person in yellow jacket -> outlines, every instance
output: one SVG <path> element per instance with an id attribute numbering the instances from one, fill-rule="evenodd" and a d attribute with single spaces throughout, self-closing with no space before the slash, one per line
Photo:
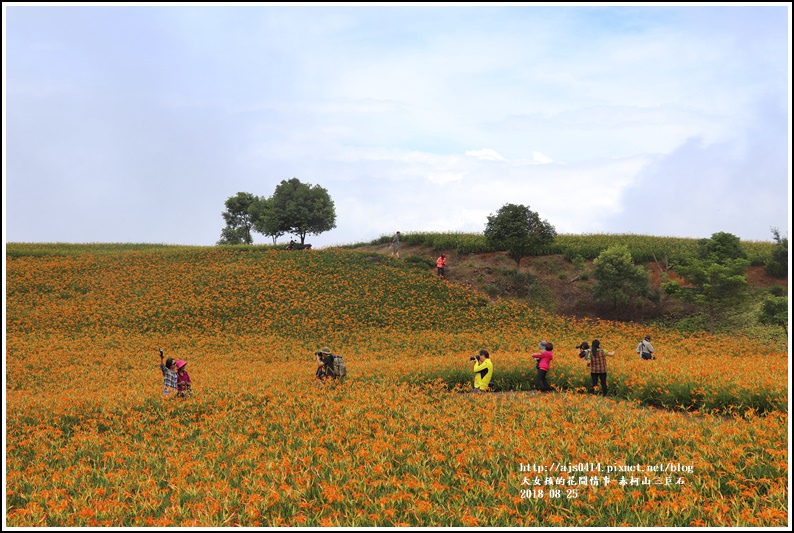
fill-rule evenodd
<path id="1" fill-rule="evenodd" d="M 470 358 L 470 360 L 476 360 L 473 369 L 474 375 L 473 392 L 487 392 L 493 373 L 493 364 L 490 359 L 488 351 L 481 349 L 478 355 Z"/>

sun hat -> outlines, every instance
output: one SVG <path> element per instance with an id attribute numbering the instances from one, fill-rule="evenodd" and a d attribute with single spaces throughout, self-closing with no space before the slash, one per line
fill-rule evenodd
<path id="1" fill-rule="evenodd" d="M 330 354 L 332 353 L 329 347 L 324 347 L 319 351 L 324 354 Z"/>
<path id="2" fill-rule="evenodd" d="M 181 369 L 183 367 L 187 364 L 187 362 L 183 360 L 177 360 L 175 364 L 176 364 L 177 369 Z"/>

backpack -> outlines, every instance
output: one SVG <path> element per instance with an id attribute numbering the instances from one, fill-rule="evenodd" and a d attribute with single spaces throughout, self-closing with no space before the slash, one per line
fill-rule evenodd
<path id="1" fill-rule="evenodd" d="M 330 368 L 332 373 L 337 377 L 342 377 L 347 375 L 346 365 L 341 356 L 335 355 L 333 357 L 333 362 Z"/>

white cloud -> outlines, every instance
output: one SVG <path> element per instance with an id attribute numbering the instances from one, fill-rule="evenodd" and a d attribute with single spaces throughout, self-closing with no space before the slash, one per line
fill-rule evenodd
<path id="1" fill-rule="evenodd" d="M 489 161 L 507 161 L 504 157 L 495 150 L 487 148 L 479 150 L 469 150 L 465 152 L 465 155 L 479 159 Z"/>
<path id="2" fill-rule="evenodd" d="M 531 162 L 537 164 L 548 164 L 553 162 L 553 160 L 547 156 L 540 152 L 534 151 L 533 150 L 532 155 Z"/>

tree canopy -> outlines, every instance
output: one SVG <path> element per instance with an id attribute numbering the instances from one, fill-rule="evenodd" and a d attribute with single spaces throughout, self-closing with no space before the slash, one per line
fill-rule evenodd
<path id="1" fill-rule="evenodd" d="M 763 303 L 758 316 L 759 322 L 763 324 L 782 327 L 787 335 L 788 333 L 789 309 L 787 297 L 768 296 Z"/>
<path id="2" fill-rule="evenodd" d="M 611 303 L 613 311 L 617 311 L 633 302 L 637 297 L 648 298 L 650 293 L 650 283 L 647 271 L 642 267 L 634 265 L 629 249 L 626 245 L 614 245 L 603 251 L 594 261 L 594 269 L 593 276 L 596 281 L 593 290 L 594 298 L 598 301 L 602 301 Z"/>
<path id="3" fill-rule="evenodd" d="M 296 177 L 289 180 L 282 180 L 270 198 L 256 196 L 246 192 L 240 192 L 226 200 L 226 211 L 221 213 L 227 225 L 222 230 L 220 244 L 252 244 L 251 230 L 272 238 L 275 245 L 277 238 L 287 233 L 297 235 L 303 245 L 307 234 L 317 234 L 336 228 L 336 217 L 334 204 L 327 191 L 321 186 L 301 183 Z"/>
<path id="4" fill-rule="evenodd" d="M 539 214 L 531 210 L 529 206 L 510 204 L 506 204 L 494 215 L 489 215 L 488 220 L 484 233 L 488 245 L 500 249 L 506 250 L 509 257 L 516 261 L 516 269 L 519 270 L 521 258 L 542 253 L 543 249 L 552 243 L 557 235 L 554 227 L 545 220 L 541 220 Z"/>
<path id="5" fill-rule="evenodd" d="M 332 229 L 336 227 L 336 217 L 334 203 L 326 189 L 318 185 L 304 184 L 296 178 L 288 180 L 282 180 L 269 200 L 269 209 L 276 213 L 272 215 L 274 227 L 281 231 L 299 236 L 303 245 L 307 233 L 316 235 Z"/>
<path id="6" fill-rule="evenodd" d="M 250 193 L 244 192 L 238 192 L 237 195 L 228 198 L 225 203 L 226 209 L 222 214 L 227 226 L 221 230 L 221 239 L 217 244 L 252 244 L 251 230 L 254 225 L 254 217 L 251 210 L 260 199 Z"/>
<path id="7" fill-rule="evenodd" d="M 686 279 L 690 286 L 682 286 L 674 281 L 663 284 L 666 294 L 676 294 L 686 301 L 693 303 L 707 314 L 709 321 L 709 330 L 713 331 L 714 323 L 721 317 L 739 308 L 747 296 L 747 280 L 745 273 L 750 265 L 737 237 L 727 233 L 714 233 L 710 239 L 702 239 L 699 243 L 699 257 L 675 266 L 675 271 Z"/>
<path id="8" fill-rule="evenodd" d="M 274 207 L 274 201 L 270 198 L 260 198 L 252 207 L 251 211 L 254 219 L 253 230 L 273 239 L 273 244 L 276 244 L 278 237 L 282 236 L 287 230 L 281 213 Z"/>
<path id="9" fill-rule="evenodd" d="M 775 243 L 774 247 L 771 254 L 771 258 L 765 263 L 765 270 L 768 274 L 777 278 L 785 278 L 788 274 L 788 237 L 782 237 L 778 228 L 771 228 Z"/>
<path id="10" fill-rule="evenodd" d="M 748 256 L 741 245 L 739 237 L 726 232 L 719 232 L 712 234 L 710 239 L 702 239 L 698 241 L 698 252 L 701 259 L 719 262 L 730 259 L 744 259 Z"/>

